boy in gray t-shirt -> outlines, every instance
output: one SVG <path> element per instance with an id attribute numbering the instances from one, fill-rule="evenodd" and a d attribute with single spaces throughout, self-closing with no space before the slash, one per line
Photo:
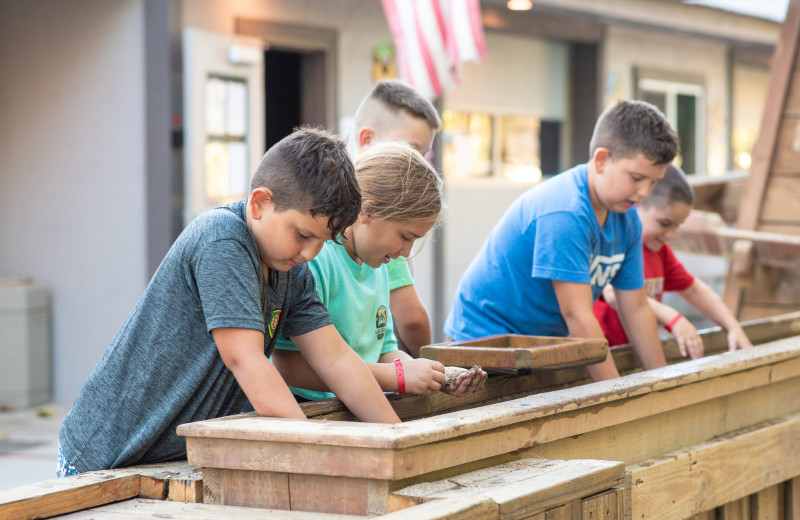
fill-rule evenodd
<path id="1" fill-rule="evenodd" d="M 185 458 L 185 441 L 175 433 L 179 424 L 238 413 L 247 395 L 259 415 L 302 419 L 306 418 L 287 386 L 268 358 L 280 332 L 292 339 L 321 378 L 356 415 L 364 421 L 395 423 L 400 422 L 364 363 L 338 335 L 316 293 L 313 278 L 305 263 L 317 255 L 327 239 L 334 239 L 357 219 L 361 198 L 352 166 L 341 140 L 322 130 L 300 129 L 268 150 L 255 172 L 248 199 L 202 214 L 186 227 L 163 260 L 144 293 L 86 383 L 60 429 L 59 475 Z"/>

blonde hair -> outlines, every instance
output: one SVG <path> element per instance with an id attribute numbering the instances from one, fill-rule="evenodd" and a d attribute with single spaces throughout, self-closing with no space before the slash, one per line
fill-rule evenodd
<path id="1" fill-rule="evenodd" d="M 384 220 L 407 221 L 424 221 L 434 218 L 438 221 L 443 209 L 442 181 L 433 166 L 415 149 L 406 143 L 386 141 L 374 144 L 362 152 L 355 163 L 356 176 L 362 193 L 362 205 L 361 210 L 371 217 Z"/>

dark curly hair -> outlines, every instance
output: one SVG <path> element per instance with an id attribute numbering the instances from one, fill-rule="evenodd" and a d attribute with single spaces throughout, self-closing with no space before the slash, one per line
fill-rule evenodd
<path id="1" fill-rule="evenodd" d="M 251 189 L 267 187 L 272 193 L 276 211 L 294 210 L 310 214 L 328 216 L 328 226 L 334 240 L 339 241 L 341 233 L 357 220 L 361 206 L 361 194 L 356 178 L 353 164 L 347 152 L 344 141 L 327 130 L 314 127 L 298 127 L 294 132 L 271 147 L 261 160 L 252 178 Z"/>

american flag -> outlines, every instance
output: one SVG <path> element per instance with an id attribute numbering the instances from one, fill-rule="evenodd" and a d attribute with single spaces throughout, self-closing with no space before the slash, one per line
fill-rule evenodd
<path id="1" fill-rule="evenodd" d="M 444 92 L 458 85 L 458 63 L 465 61 L 480 61 L 487 55 L 480 10 L 479 0 L 382 0 L 384 10 L 397 50 L 401 78 L 430 98 L 440 97 Z"/>

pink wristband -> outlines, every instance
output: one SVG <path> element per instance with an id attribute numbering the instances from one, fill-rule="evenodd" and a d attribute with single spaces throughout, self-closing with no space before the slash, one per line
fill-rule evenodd
<path id="1" fill-rule="evenodd" d="M 671 333 L 674 326 L 682 317 L 682 316 L 679 312 L 669 323 L 664 326 L 664 327 L 667 331 Z"/>
<path id="2" fill-rule="evenodd" d="M 405 383 L 404 372 L 402 363 L 400 359 L 394 360 L 397 377 L 398 389 L 398 394 L 403 395 L 405 392 Z"/>

